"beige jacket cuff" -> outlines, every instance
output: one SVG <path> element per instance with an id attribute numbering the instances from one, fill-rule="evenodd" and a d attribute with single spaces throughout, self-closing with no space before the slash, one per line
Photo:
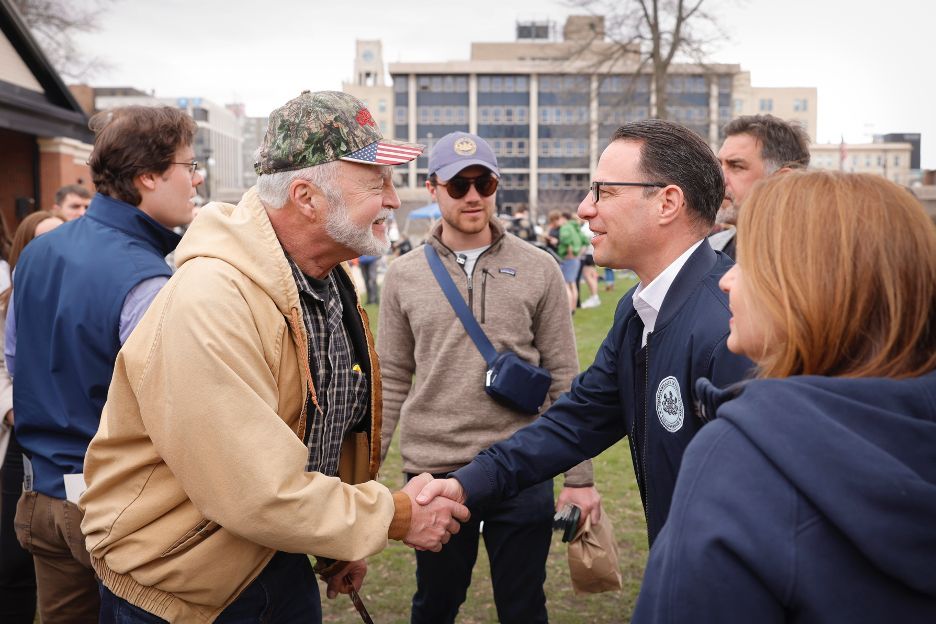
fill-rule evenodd
<path id="1" fill-rule="evenodd" d="M 594 485 L 594 473 L 592 461 L 589 459 L 573 467 L 565 473 L 564 485 L 567 487 L 589 487 Z"/>
<path id="2" fill-rule="evenodd" d="M 394 540 L 402 541 L 408 532 L 411 524 L 412 508 L 411 498 L 404 491 L 397 491 L 393 493 L 394 513 L 388 532 L 388 538 Z"/>

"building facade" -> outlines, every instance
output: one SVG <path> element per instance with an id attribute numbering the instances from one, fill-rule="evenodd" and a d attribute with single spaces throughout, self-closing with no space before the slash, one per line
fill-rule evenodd
<path id="1" fill-rule="evenodd" d="M 21 218 L 36 210 L 52 208 L 55 192 L 62 186 L 75 183 L 93 189 L 87 161 L 92 149 L 93 136 L 88 127 L 88 117 L 36 43 L 12 2 L 0 0 L 0 171 L 0 211 L 7 236 L 11 238 Z"/>
<path id="2" fill-rule="evenodd" d="M 258 149 L 262 142 L 268 125 L 268 117 L 251 117 L 246 115 L 246 106 L 242 103 L 230 103 L 225 106 L 234 114 L 240 126 L 241 136 L 242 185 L 245 190 L 256 184 L 257 176 L 254 167 Z"/>
<path id="3" fill-rule="evenodd" d="M 382 55 L 382 43 L 378 40 L 357 40 L 356 45 L 356 52 L 354 64 L 354 77 L 352 82 L 342 82 L 342 90 L 347 93 L 356 97 L 366 105 L 384 137 L 394 138 L 393 109 L 393 90 L 385 81 L 386 70 Z"/>
<path id="4" fill-rule="evenodd" d="M 810 167 L 816 169 L 824 169 L 839 170 L 852 173 L 870 173 L 882 176 L 898 184 L 908 186 L 915 180 L 911 167 L 912 145 L 908 143 L 883 143 L 845 144 L 815 144 L 810 147 L 811 158 Z"/>
<path id="5" fill-rule="evenodd" d="M 232 110 L 200 97 L 179 97 L 175 98 L 159 97 L 131 88 L 123 87 L 94 88 L 94 106 L 96 110 L 132 105 L 155 106 L 173 106 L 184 110 L 193 117 L 198 127 L 194 143 L 195 157 L 206 180 L 199 190 L 206 200 L 238 201 L 245 190 L 244 186 L 241 123 Z"/>
<path id="6" fill-rule="evenodd" d="M 813 141 L 817 137 L 817 89 L 813 87 L 752 87 L 750 72 L 741 72 L 735 76 L 733 91 L 733 116 L 769 114 L 787 121 L 792 121 L 801 125 Z"/>
<path id="7" fill-rule="evenodd" d="M 540 216 L 553 209 L 575 210 L 588 188 L 590 174 L 614 130 L 625 122 L 650 117 L 655 107 L 653 76 L 640 72 L 640 54 L 605 41 L 603 17 L 572 16 L 565 24 L 562 41 L 543 41 L 535 24 L 518 24 L 518 41 L 507 43 L 472 43 L 470 60 L 421 63 L 391 63 L 394 137 L 428 145 L 428 152 L 439 138 L 455 130 L 475 132 L 490 142 L 497 155 L 503 177 L 498 196 L 498 211 L 510 213 L 525 207 Z M 716 147 L 722 138 L 721 129 L 732 117 L 733 89 L 740 66 L 732 64 L 674 64 L 667 79 L 667 117 L 691 128 Z M 411 162 L 401 186 L 413 192 L 423 187 L 427 176 L 427 157 Z"/>

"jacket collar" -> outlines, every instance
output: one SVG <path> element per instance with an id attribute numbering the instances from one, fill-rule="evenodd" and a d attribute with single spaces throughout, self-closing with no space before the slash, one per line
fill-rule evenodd
<path id="1" fill-rule="evenodd" d="M 121 231 L 150 245 L 163 256 L 167 255 L 175 249 L 181 239 L 180 235 L 160 224 L 137 207 L 109 196 L 97 193 L 93 198 L 84 217 Z"/>
<path id="2" fill-rule="evenodd" d="M 656 326 L 657 330 L 665 326 L 671 318 L 675 316 L 685 302 L 693 293 L 701 281 L 708 275 L 718 258 L 706 239 L 703 239 L 702 243 L 689 257 L 672 283 L 663 302 L 657 318 Z"/>
<path id="3" fill-rule="evenodd" d="M 736 398 L 741 395 L 750 380 L 742 380 L 729 385 L 723 389 L 716 386 L 708 379 L 703 376 L 696 380 L 693 390 L 693 397 L 696 414 L 704 423 L 715 419 L 718 408 L 725 403 Z"/>

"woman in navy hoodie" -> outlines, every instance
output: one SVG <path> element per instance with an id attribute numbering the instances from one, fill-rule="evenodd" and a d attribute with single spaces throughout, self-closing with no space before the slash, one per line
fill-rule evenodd
<path id="1" fill-rule="evenodd" d="M 733 313 L 728 348 L 757 362 L 758 378 L 727 392 L 699 383 L 700 408 L 718 416 L 698 433 L 685 452 L 667 522 L 652 548 L 634 622 L 936 622 L 936 227 L 910 192 L 876 176 L 825 172 L 779 175 L 762 183 L 745 202 L 738 226 L 738 263 L 721 280 Z"/>

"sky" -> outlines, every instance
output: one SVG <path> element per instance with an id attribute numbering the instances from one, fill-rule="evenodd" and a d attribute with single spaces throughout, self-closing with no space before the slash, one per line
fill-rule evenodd
<path id="1" fill-rule="evenodd" d="M 76 38 L 81 51 L 104 62 L 89 82 L 97 86 L 131 86 L 164 97 L 204 97 L 219 103 L 245 102 L 248 115 L 263 116 L 303 90 L 339 89 L 352 75 L 356 39 L 382 39 L 385 62 L 424 62 L 468 59 L 471 41 L 514 41 L 517 20 L 553 20 L 560 29 L 567 15 L 584 13 L 567 2 L 550 0 L 475 0 L 471 2 L 411 0 L 395 3 L 360 0 L 346 4 L 316 0 L 268 0 L 262 4 L 225 0 L 114 0 L 101 15 L 98 31 Z M 922 167 L 936 170 L 936 80 L 932 80 L 932 42 L 936 3 L 932 0 L 783 0 L 704 0 L 718 17 L 727 38 L 717 42 L 710 57 L 715 62 L 737 63 L 751 73 L 753 86 L 813 86 L 818 88 L 818 142 L 870 142 L 871 135 L 892 132 L 922 132 Z"/>

